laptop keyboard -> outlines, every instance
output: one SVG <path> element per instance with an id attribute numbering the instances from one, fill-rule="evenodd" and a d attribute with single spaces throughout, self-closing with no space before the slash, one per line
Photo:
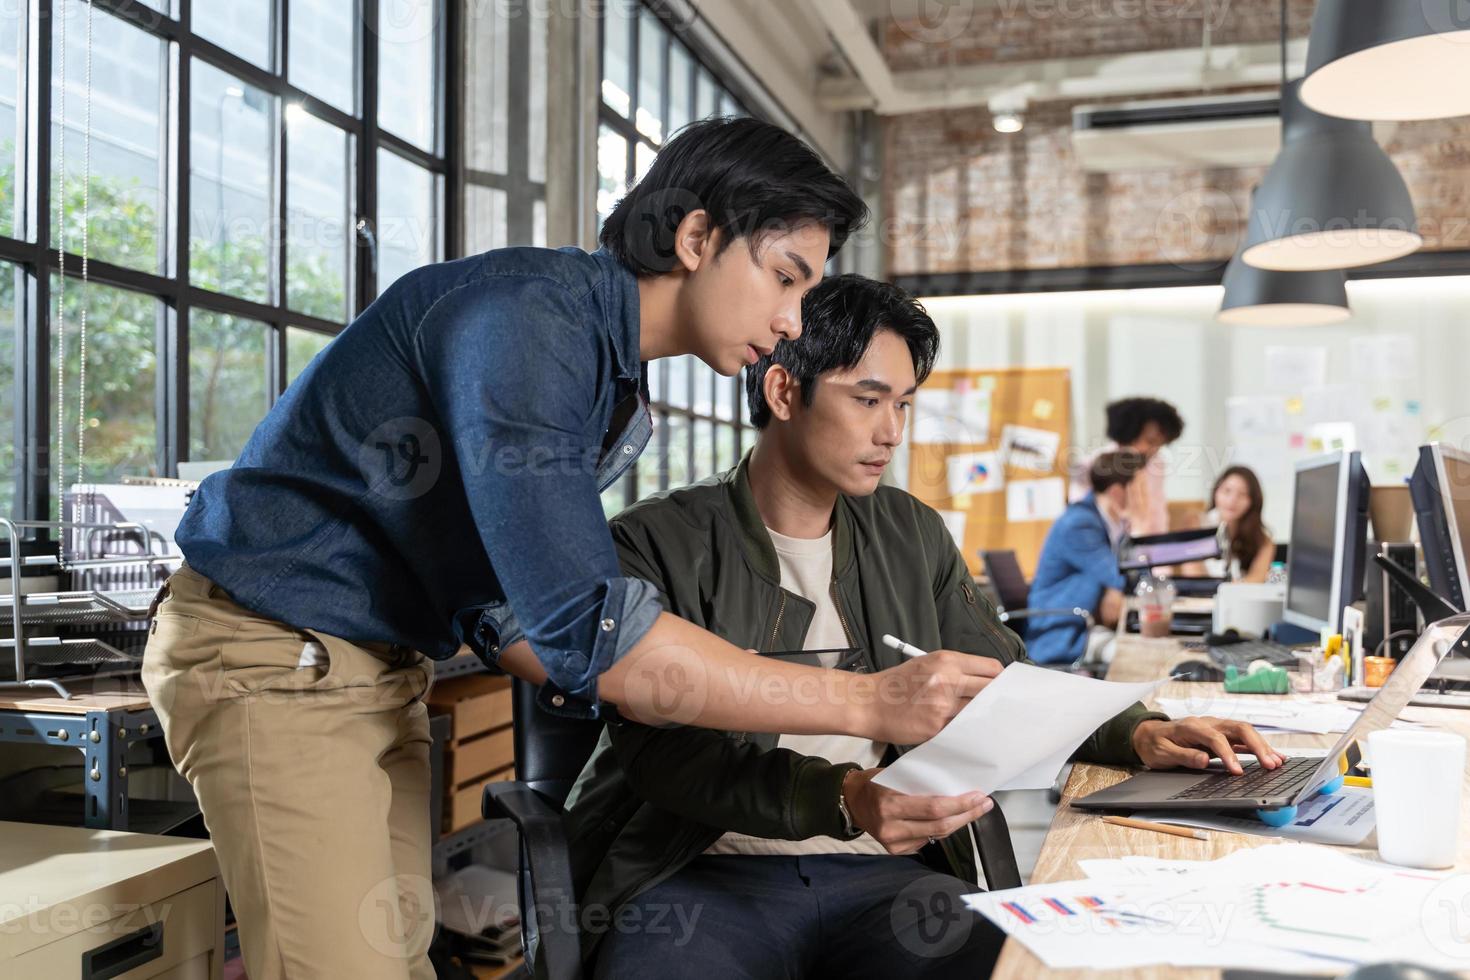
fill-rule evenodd
<path id="1" fill-rule="evenodd" d="M 1296 652 L 1291 648 L 1268 640 L 1252 640 L 1228 645 L 1208 647 L 1208 654 L 1213 661 L 1222 667 L 1235 665 L 1239 670 L 1245 670 L 1255 660 L 1265 660 L 1272 665 L 1291 668 L 1297 668 Z"/>
<path id="2" fill-rule="evenodd" d="M 1223 773 L 1207 776 L 1194 783 L 1182 791 L 1171 796 L 1170 800 L 1219 799 L 1252 799 L 1257 797 L 1289 795 L 1307 782 L 1322 762 L 1321 758 L 1300 757 L 1289 759 L 1277 769 L 1268 770 L 1256 762 L 1243 763 L 1244 774 L 1239 776 Z"/>

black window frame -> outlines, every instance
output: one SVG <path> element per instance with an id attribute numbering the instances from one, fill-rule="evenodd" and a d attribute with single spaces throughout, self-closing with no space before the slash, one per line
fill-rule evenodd
<path id="1" fill-rule="evenodd" d="M 160 95 L 165 255 L 162 273 L 146 272 L 94 258 L 87 260 L 90 282 L 152 297 L 160 310 L 155 336 L 155 468 L 162 477 L 177 476 L 179 462 L 189 459 L 189 317 L 193 308 L 257 321 L 267 326 L 267 389 L 272 405 L 286 387 L 288 327 L 334 337 L 376 298 L 377 158 L 380 147 L 431 172 L 439 189 L 435 229 L 440 257 L 455 258 L 462 252 L 462 60 L 447 53 L 462 51 L 462 9 L 457 0 L 435 0 L 435 152 L 430 152 L 377 126 L 378 34 L 364 26 L 378 23 L 379 0 L 355 0 L 358 113 L 347 113 L 288 83 L 290 0 L 272 0 L 272 68 L 262 67 L 192 32 L 192 0 L 171 0 L 168 15 L 133 0 L 94 0 L 95 17 L 114 16 L 160 41 L 166 70 Z M 16 185 L 16 208 L 24 210 L 23 238 L 0 235 L 0 260 L 13 264 L 17 280 L 15 474 L 14 516 L 27 520 L 50 519 L 55 475 L 52 466 L 54 403 L 51 324 L 52 274 L 65 274 L 70 288 L 80 285 L 82 257 L 70 251 L 59 261 L 52 234 L 52 111 L 53 13 L 65 0 L 27 0 L 21 13 L 24 48 L 17 109 L 25 139 Z M 270 244 L 276 295 L 270 304 L 208 290 L 189 282 L 190 212 L 190 104 L 194 59 L 212 65 L 278 100 L 270 207 L 281 231 Z M 349 134 L 352 168 L 347 178 L 353 219 L 344 320 L 339 322 L 291 310 L 287 285 L 286 203 L 288 105 L 294 105 Z"/>

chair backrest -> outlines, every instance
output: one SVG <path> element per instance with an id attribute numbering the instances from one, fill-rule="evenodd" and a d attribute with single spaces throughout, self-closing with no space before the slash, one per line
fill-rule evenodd
<path id="1" fill-rule="evenodd" d="M 603 721 L 564 717 L 546 712 L 537 703 L 538 687 L 516 678 L 513 683 L 513 733 L 517 779 L 556 804 L 563 803 L 594 749 L 604 726 Z"/>
<path id="2" fill-rule="evenodd" d="M 987 576 L 998 597 L 1002 611 L 1024 609 L 1027 605 L 1029 588 L 1015 551 L 1008 550 L 982 550 L 980 554 Z"/>

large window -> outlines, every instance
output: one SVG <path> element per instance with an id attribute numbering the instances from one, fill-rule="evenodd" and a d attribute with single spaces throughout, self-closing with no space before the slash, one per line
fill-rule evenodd
<path id="1" fill-rule="evenodd" d="M 605 219 L 625 191 L 647 171 L 662 143 L 691 121 L 722 115 L 746 115 L 734 95 L 716 82 L 714 76 L 652 10 L 633 0 L 605 0 L 602 24 L 602 74 L 596 200 L 599 219 Z M 691 355 L 646 364 L 655 427 L 653 438 L 628 480 L 604 493 L 604 507 L 611 513 L 648 494 L 689 484 L 733 466 L 752 442 L 753 430 L 745 422 L 743 378 L 723 378 Z"/>
<path id="2" fill-rule="evenodd" d="M 189 0 L 35 0 L 0 5 L 0 432 L 0 513 L 35 518 L 56 514 L 57 485 L 176 473 L 180 461 L 230 460 L 282 391 L 353 317 L 405 271 L 458 252 L 459 214 L 449 206 L 461 147 L 444 95 L 456 77 L 444 54 L 460 44 L 459 7 L 450 0 Z"/>

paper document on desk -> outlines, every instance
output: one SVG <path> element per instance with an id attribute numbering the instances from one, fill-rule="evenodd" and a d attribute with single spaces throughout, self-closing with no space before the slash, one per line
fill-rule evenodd
<path id="1" fill-rule="evenodd" d="M 1165 861 L 1155 868 L 1126 868 L 1116 877 L 1059 882 L 964 896 L 966 906 L 986 916 L 1052 968 L 1128 969 L 1152 965 L 1271 969 L 1287 972 L 1343 972 L 1357 964 L 1399 960 L 1454 970 L 1463 969 L 1468 945 L 1458 930 L 1460 912 L 1453 875 L 1393 867 L 1309 844 L 1283 843 L 1237 851 L 1223 858 L 1186 867 Z"/>
<path id="2" fill-rule="evenodd" d="M 1131 814 L 1135 818 L 1175 825 L 1332 845 L 1355 846 L 1361 844 L 1376 826 L 1372 788 L 1344 786 L 1330 794 L 1316 794 L 1300 804 L 1293 822 L 1281 827 L 1271 827 L 1261 822 L 1252 811 L 1182 811 L 1174 810 L 1142 811 Z"/>
<path id="3" fill-rule="evenodd" d="M 1227 697 L 1223 698 L 1158 698 L 1159 709 L 1174 719 L 1197 716 L 1209 716 L 1247 722 L 1260 729 L 1321 734 L 1346 732 L 1356 720 L 1363 708 L 1336 702 L 1324 702 L 1284 698 Z M 1398 728 L 1420 727 L 1415 723 L 1399 719 L 1392 724 Z"/>
<path id="4" fill-rule="evenodd" d="M 875 778 L 874 783 L 911 795 L 959 795 L 975 791 L 988 793 L 1009 789 L 1037 789 L 1049 787 L 1068 758 L 1099 726 L 1157 689 L 1164 681 L 1141 683 L 1108 682 L 1025 664 L 1010 664 L 936 736 L 900 757 Z"/>

